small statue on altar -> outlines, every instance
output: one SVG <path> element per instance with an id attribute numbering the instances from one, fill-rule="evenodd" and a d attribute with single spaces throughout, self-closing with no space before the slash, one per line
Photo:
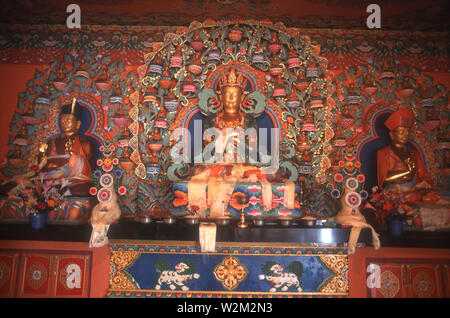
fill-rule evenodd
<path id="1" fill-rule="evenodd" d="M 410 130 L 414 123 L 415 117 L 413 112 L 408 109 L 400 109 L 392 114 L 385 122 L 385 126 L 389 129 L 389 133 L 391 140 L 391 144 L 377 151 L 377 164 L 378 186 L 381 188 L 394 188 L 402 190 L 410 190 L 416 188 L 430 188 L 431 181 L 427 174 L 426 168 L 422 156 L 415 148 L 408 146 L 408 142 L 410 134 Z"/>
<path id="2" fill-rule="evenodd" d="M 44 174 L 44 179 L 52 179 L 59 182 L 64 178 L 68 183 L 65 188 L 69 190 L 72 196 L 89 196 L 89 189 L 92 185 L 92 171 L 94 156 L 94 146 L 90 140 L 79 135 L 79 129 L 81 125 L 81 106 L 74 97 L 72 103 L 61 106 L 59 122 L 61 133 L 52 137 L 39 147 L 39 166 Z"/>
<path id="3" fill-rule="evenodd" d="M 301 151 L 301 162 L 306 163 L 311 163 L 312 159 L 312 157 L 311 152 L 307 149 L 305 149 Z"/>

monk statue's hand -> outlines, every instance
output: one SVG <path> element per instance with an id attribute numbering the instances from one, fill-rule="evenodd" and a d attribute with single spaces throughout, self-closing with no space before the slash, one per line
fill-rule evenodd
<path id="1" fill-rule="evenodd" d="M 420 189 L 431 189 L 431 185 L 426 181 L 424 180 L 420 182 L 415 185 L 415 188 Z"/>
<path id="2" fill-rule="evenodd" d="M 47 151 L 48 145 L 47 143 L 42 143 L 44 144 L 41 144 L 39 148 L 39 152 L 44 153 Z"/>
<path id="3" fill-rule="evenodd" d="M 414 162 L 411 158 L 407 158 L 405 161 L 405 162 L 407 166 L 408 171 L 411 172 L 414 170 L 415 166 Z"/>

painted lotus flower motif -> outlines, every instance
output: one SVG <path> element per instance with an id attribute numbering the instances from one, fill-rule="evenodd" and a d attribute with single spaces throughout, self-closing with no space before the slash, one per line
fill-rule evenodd
<path id="1" fill-rule="evenodd" d="M 99 147 L 99 150 L 102 151 L 105 156 L 110 156 L 115 149 L 116 149 L 114 145 L 112 144 L 106 144 Z"/>
<path id="2" fill-rule="evenodd" d="M 95 187 L 91 187 L 89 190 L 89 194 L 93 196 L 97 194 L 97 188 Z"/>
<path id="3" fill-rule="evenodd" d="M 102 159 L 97 160 L 97 165 L 102 167 L 102 169 L 106 172 L 111 172 L 114 167 L 115 164 L 116 166 L 119 162 L 118 158 L 105 157 L 102 161 Z"/>
<path id="4" fill-rule="evenodd" d="M 175 198 L 173 202 L 174 207 L 176 207 L 183 206 L 188 204 L 188 197 L 187 193 L 184 192 L 179 190 L 175 190 Z"/>
<path id="5" fill-rule="evenodd" d="M 104 202 L 105 203 L 110 201 L 112 196 L 112 191 L 106 188 L 103 188 L 99 190 L 97 194 L 97 198 L 100 202 Z"/>
<path id="6" fill-rule="evenodd" d="M 125 195 L 127 191 L 126 187 L 124 186 L 120 186 L 118 189 L 118 194 L 121 195 Z"/>

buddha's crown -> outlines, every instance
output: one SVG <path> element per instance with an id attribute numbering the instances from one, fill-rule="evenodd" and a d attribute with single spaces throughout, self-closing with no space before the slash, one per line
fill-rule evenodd
<path id="1" fill-rule="evenodd" d="M 228 77 L 225 73 L 222 77 L 220 82 L 221 86 L 221 87 L 232 86 L 237 87 L 235 86 L 240 87 L 243 92 L 245 88 L 245 82 L 244 78 L 241 74 L 237 76 L 236 77 L 236 72 L 234 67 L 232 67 L 230 71 Z"/>

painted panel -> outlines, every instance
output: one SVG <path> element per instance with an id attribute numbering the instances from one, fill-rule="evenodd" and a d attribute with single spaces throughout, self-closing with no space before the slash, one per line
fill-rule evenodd
<path id="1" fill-rule="evenodd" d="M 58 268 L 57 270 L 55 296 L 59 297 L 88 297 L 88 288 L 90 279 L 89 270 L 90 256 L 82 255 L 84 256 L 72 255 L 58 256 Z"/>
<path id="2" fill-rule="evenodd" d="M 419 298 L 430 298 L 443 297 L 442 288 L 442 281 L 440 273 L 440 268 L 439 264 L 412 264 L 408 266 L 408 273 L 409 271 L 408 279 L 408 283 L 410 290 L 408 297 Z"/>
<path id="3" fill-rule="evenodd" d="M 0 297 L 12 297 L 14 296 L 17 271 L 18 261 L 19 256 L 18 253 L 10 252 L 0 252 Z"/>
<path id="4" fill-rule="evenodd" d="M 379 267 L 379 277 L 376 278 L 380 281 L 373 286 L 368 287 L 368 292 L 367 296 L 370 298 L 399 298 L 406 297 L 406 294 L 403 283 L 404 279 L 405 271 L 404 265 L 392 263 L 387 263 L 383 264 L 377 264 Z M 368 276 L 370 275 L 368 272 Z"/>
<path id="5" fill-rule="evenodd" d="M 209 297 L 219 297 L 225 295 L 232 297 L 244 297 L 255 295 L 266 297 L 277 295 L 281 297 L 328 296 L 334 297 L 338 296 L 342 297 L 348 295 L 348 262 L 345 248 L 316 248 L 296 246 L 292 248 L 278 247 L 246 247 L 237 243 L 232 246 L 218 246 L 215 253 L 201 253 L 200 248 L 190 244 L 173 246 L 169 243 L 164 244 L 150 243 L 148 244 L 110 244 L 111 253 L 109 297 Z"/>
<path id="6" fill-rule="evenodd" d="M 23 260 L 24 264 L 21 271 L 19 292 L 18 293 L 18 297 L 47 297 L 49 296 L 51 276 L 54 274 L 52 266 L 51 255 L 37 254 L 25 254 Z"/>

